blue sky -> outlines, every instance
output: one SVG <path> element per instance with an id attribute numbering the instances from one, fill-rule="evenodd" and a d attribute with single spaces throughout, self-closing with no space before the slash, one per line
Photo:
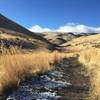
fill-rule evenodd
<path id="1" fill-rule="evenodd" d="M 26 27 L 27 28 L 35 29 L 36 28 L 40 29 L 41 28 L 51 29 L 53 30 L 58 29 L 62 27 L 70 24 L 71 27 L 75 27 L 80 25 L 84 25 L 83 27 L 94 28 L 100 28 L 100 0 L 0 0 L 0 13 L 1 13 L 13 20 Z"/>

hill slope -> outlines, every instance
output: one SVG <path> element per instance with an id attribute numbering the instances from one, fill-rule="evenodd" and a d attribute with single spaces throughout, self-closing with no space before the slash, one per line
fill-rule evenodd
<path id="1" fill-rule="evenodd" d="M 27 42 L 32 42 L 30 43 L 34 45 L 32 46 L 36 45 L 38 47 L 43 48 L 41 47 L 48 49 L 55 49 L 55 47 L 53 46 L 56 46 L 51 43 L 47 40 L 37 34 L 36 34 L 32 32 L 31 32 L 25 28 L 18 24 L 9 19 L 4 16 L 0 14 L 0 29 L 1 33 L 0 31 L 1 34 L 5 34 L 5 33 L 9 35 L 22 37 L 27 40 L 31 39 L 32 40 Z M 4 38 L 6 39 L 2 39 L 2 41 L 6 41 L 6 43 L 9 42 L 9 43 L 12 42 L 12 45 L 14 41 L 12 39 L 12 41 L 8 39 Z M 18 40 L 20 40 L 19 38 Z M 16 44 L 15 42 L 14 44 Z"/>
<path id="2" fill-rule="evenodd" d="M 71 52 L 72 50 L 72 52 L 75 51 L 79 51 L 83 50 L 81 51 L 91 48 L 100 48 L 100 34 L 94 34 L 96 35 L 82 36 L 78 38 L 76 38 L 72 40 L 61 45 L 63 47 L 66 49 Z"/>

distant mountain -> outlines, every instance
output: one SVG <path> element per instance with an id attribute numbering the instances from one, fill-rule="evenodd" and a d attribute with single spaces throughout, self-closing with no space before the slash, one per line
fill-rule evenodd
<path id="1" fill-rule="evenodd" d="M 67 33 L 55 32 L 43 32 L 45 33 L 41 33 L 40 35 L 52 43 L 58 45 L 60 45 L 64 43 L 73 39 L 73 38 L 77 38 L 75 37 L 77 36 L 71 33 Z"/>
<path id="2" fill-rule="evenodd" d="M 85 33 L 77 32 L 73 32 L 73 34 L 80 37 L 80 36 L 84 36 L 95 35 L 99 33 Z"/>
<path id="3" fill-rule="evenodd" d="M 2 34 L 6 34 L 4 33 L 11 35 L 17 36 L 24 37 L 24 38 L 29 40 L 31 37 L 31 41 L 29 42 L 33 42 L 30 44 L 33 44 L 33 47 L 35 43 L 36 47 L 43 48 L 41 47 L 49 49 L 55 49 L 55 45 L 54 45 L 47 40 L 42 37 L 39 35 L 29 31 L 29 30 L 20 25 L 13 21 L 7 18 L 1 14 L 0 15 L 0 32 L 2 32 Z M 8 40 L 6 40 L 4 40 L 6 41 L 6 45 Z M 12 43 L 13 45 L 13 40 Z M 10 43 L 11 43 L 11 42 L 8 42 Z M 9 40 L 10 41 L 12 40 Z"/>
<path id="4" fill-rule="evenodd" d="M 58 45 L 60 45 L 72 40 L 72 39 L 81 37 L 82 36 L 96 35 L 98 33 L 83 33 L 69 32 L 42 32 L 44 33 L 40 33 L 40 35 L 52 43 Z"/>

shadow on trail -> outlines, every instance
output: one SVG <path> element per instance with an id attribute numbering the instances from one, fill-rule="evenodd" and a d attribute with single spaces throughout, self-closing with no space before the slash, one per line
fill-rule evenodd
<path id="1" fill-rule="evenodd" d="M 90 81 L 90 77 L 88 76 L 86 76 L 87 71 L 84 67 L 78 60 L 78 56 L 74 57 L 72 57 L 63 59 L 60 63 L 56 65 L 56 69 L 59 70 L 59 71 L 64 73 L 63 79 L 64 79 L 68 82 L 72 84 L 72 85 L 69 86 L 61 89 L 62 90 L 58 91 L 58 95 L 61 95 L 62 97 L 63 98 L 59 100 L 85 100 L 85 97 L 86 99 L 89 95 Z"/>

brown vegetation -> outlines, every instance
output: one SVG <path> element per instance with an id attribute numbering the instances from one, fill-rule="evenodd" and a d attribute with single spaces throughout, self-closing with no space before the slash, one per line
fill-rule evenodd
<path id="1" fill-rule="evenodd" d="M 5 49 L 2 45 L 1 49 L 0 60 L 0 93 L 2 93 L 6 90 L 7 90 L 12 87 L 16 87 L 18 86 L 20 82 L 33 75 L 37 75 L 39 73 L 44 73 L 44 72 L 52 70 L 53 68 L 54 63 L 58 62 L 58 61 L 64 57 L 64 54 L 61 54 L 56 51 L 51 53 L 49 52 L 29 53 L 25 53 L 27 54 L 22 53 L 20 49 L 16 47 L 11 47 L 9 50 Z"/>
<path id="2" fill-rule="evenodd" d="M 86 50 L 80 53 L 79 61 L 84 65 L 85 70 L 87 70 L 87 73 L 84 73 L 90 77 L 90 84 L 91 82 L 90 91 L 90 99 L 87 100 L 100 100 L 100 49 L 92 48 L 87 50 Z"/>

